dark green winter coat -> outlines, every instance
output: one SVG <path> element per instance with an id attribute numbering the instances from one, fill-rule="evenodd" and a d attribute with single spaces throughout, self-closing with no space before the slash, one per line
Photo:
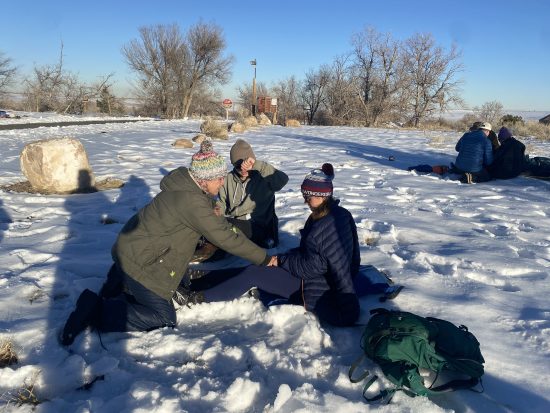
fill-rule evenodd
<path id="1" fill-rule="evenodd" d="M 161 180 L 161 192 L 146 206 L 130 219 L 122 229 L 112 250 L 113 259 L 117 262 L 125 273 L 148 289 L 167 300 L 171 299 L 182 278 L 192 257 L 199 239 L 201 235 L 223 250 L 246 259 L 257 265 L 262 264 L 266 259 L 266 251 L 253 243 L 230 225 L 224 217 L 217 217 L 213 211 L 214 202 L 210 196 L 202 191 L 191 177 L 186 167 L 180 167 Z"/>

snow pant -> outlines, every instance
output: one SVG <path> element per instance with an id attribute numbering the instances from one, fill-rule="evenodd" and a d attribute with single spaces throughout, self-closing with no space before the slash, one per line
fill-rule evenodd
<path id="1" fill-rule="evenodd" d="M 277 267 L 270 267 L 251 265 L 246 267 L 214 270 L 197 279 L 192 279 L 190 288 L 195 291 L 202 291 L 205 301 L 209 302 L 226 301 L 240 297 L 248 291 L 255 287 L 259 289 L 261 294 L 263 292 L 276 298 L 290 299 L 300 295 L 301 287 L 301 280 L 293 276 L 284 269 Z"/>
<path id="2" fill-rule="evenodd" d="M 251 265 L 243 268 L 223 269 L 210 271 L 200 278 L 192 280 L 190 288 L 195 291 L 202 291 L 204 298 L 206 302 L 227 301 L 241 296 L 254 287 L 258 288 L 260 295 L 259 299 L 267 306 L 267 301 L 275 301 L 279 298 L 284 299 L 286 303 L 304 305 L 301 293 L 301 279 L 295 277 L 285 270 L 278 267 L 264 267 Z M 317 302 L 315 308 L 309 310 L 315 313 L 321 321 L 336 326 L 349 326 L 354 324 L 359 316 L 360 308 L 357 296 L 353 293 L 347 294 L 335 294 L 328 290 Z"/>
<path id="3" fill-rule="evenodd" d="M 101 313 L 97 326 L 100 331 L 109 332 L 138 331 L 147 331 L 163 327 L 174 327 L 176 323 L 176 314 L 172 302 L 164 299 L 145 287 L 125 273 L 114 263 L 108 274 L 107 279 L 100 292 L 102 300 Z"/>

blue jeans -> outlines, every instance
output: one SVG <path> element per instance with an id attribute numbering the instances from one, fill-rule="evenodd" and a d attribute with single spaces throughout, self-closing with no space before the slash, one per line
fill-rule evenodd
<path id="1" fill-rule="evenodd" d="M 101 315 L 97 328 L 101 331 L 108 332 L 139 331 L 147 331 L 163 327 L 174 327 L 176 323 L 176 314 L 173 304 L 149 290 L 126 274 L 125 274 L 116 264 L 109 272 L 107 280 L 101 292 L 103 299 Z M 107 284 L 110 290 L 119 294 L 113 296 L 105 293 Z M 119 287 L 114 286 L 119 282 Z"/>

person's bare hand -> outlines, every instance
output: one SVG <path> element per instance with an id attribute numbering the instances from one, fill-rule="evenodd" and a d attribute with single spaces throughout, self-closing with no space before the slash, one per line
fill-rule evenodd
<path id="1" fill-rule="evenodd" d="M 252 169 L 255 163 L 255 159 L 251 157 L 249 157 L 242 162 L 240 170 L 241 170 L 241 174 L 244 176 L 247 176 L 249 171 Z"/>
<path id="2" fill-rule="evenodd" d="M 268 264 L 268 266 L 278 266 L 278 260 L 277 256 L 272 256 Z"/>

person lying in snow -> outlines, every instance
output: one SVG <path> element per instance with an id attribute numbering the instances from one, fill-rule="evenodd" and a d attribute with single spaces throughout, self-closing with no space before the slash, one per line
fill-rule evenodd
<path id="1" fill-rule="evenodd" d="M 359 278 L 360 255 L 357 231 L 353 217 L 349 211 L 339 205 L 339 201 L 333 198 L 333 185 L 334 171 L 331 164 L 324 164 L 321 169 L 315 169 L 306 176 L 301 186 L 301 192 L 311 212 L 301 232 L 300 246 L 288 252 L 277 256 L 277 267 L 260 267 L 253 265 L 242 268 L 203 271 L 200 278 L 194 278 L 186 285 L 182 285 L 178 291 L 181 293 L 179 304 L 184 305 L 189 303 L 189 296 L 192 303 L 203 302 L 227 301 L 241 296 L 256 287 L 261 297 L 267 295 L 271 298 L 282 298 L 285 302 L 302 305 L 309 311 L 313 312 L 323 321 L 336 326 L 349 326 L 354 324 L 359 316 L 360 308 L 354 281 Z"/>
<path id="2" fill-rule="evenodd" d="M 276 262 L 266 252 L 229 224 L 225 218 L 214 213 L 215 199 L 227 173 L 226 161 L 213 150 L 211 142 L 207 140 L 202 143 L 199 152 L 193 155 L 190 167 L 179 167 L 161 180 L 161 192 L 125 224 L 112 249 L 113 265 L 99 295 L 86 288 L 78 298 L 75 310 L 69 315 L 60 338 L 62 345 L 70 345 L 78 334 L 89 326 L 105 332 L 136 331 L 146 331 L 165 326 L 174 327 L 176 323 L 176 315 L 172 298 L 185 273 L 200 236 L 204 236 L 215 245 L 233 254 L 246 259 L 257 265 L 265 265 Z"/>

